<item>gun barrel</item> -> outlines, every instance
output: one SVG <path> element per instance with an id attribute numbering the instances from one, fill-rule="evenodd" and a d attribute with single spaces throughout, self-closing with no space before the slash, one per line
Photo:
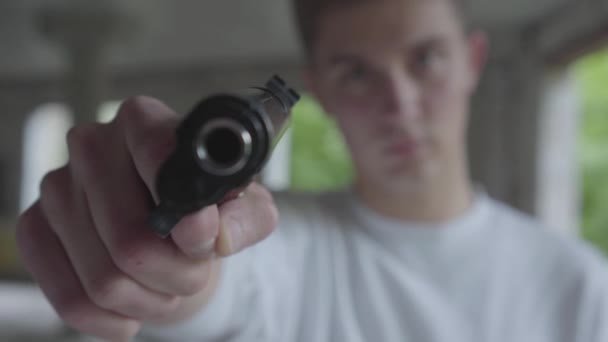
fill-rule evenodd
<path id="1" fill-rule="evenodd" d="M 251 156 L 252 148 L 252 135 L 245 127 L 235 120 L 221 119 L 217 119 L 210 122 L 201 129 L 195 140 L 195 148 L 197 161 L 200 167 L 212 174 L 220 176 L 226 176 L 235 174 L 241 171 L 247 164 Z"/>
<path id="2" fill-rule="evenodd" d="M 287 86 L 281 78 L 275 76 L 267 82 L 264 87 L 256 87 L 233 93 L 219 94 L 203 99 L 186 117 L 177 129 L 177 148 L 163 165 L 157 177 L 156 184 L 160 202 L 151 215 L 149 221 L 154 231 L 162 237 L 167 237 L 177 222 L 184 216 L 210 205 L 219 204 L 250 183 L 266 164 L 288 125 L 292 108 L 300 99 L 299 94 Z"/>

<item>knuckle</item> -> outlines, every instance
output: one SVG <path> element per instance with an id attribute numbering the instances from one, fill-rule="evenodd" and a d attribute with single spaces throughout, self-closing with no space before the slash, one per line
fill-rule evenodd
<path id="1" fill-rule="evenodd" d="M 181 302 L 180 298 L 176 296 L 172 296 L 170 297 L 164 298 L 154 305 L 145 305 L 151 309 L 146 311 L 139 315 L 143 319 L 159 319 L 166 318 L 173 314 L 178 307 Z"/>
<path id="2" fill-rule="evenodd" d="M 93 317 L 100 308 L 95 306 L 85 294 L 79 295 L 75 295 L 72 293 L 64 293 L 53 301 L 53 306 L 59 317 L 66 325 L 80 332 L 104 339 L 104 340 L 121 341 L 129 340 L 136 335 L 139 328 L 139 324 L 126 318 L 123 320 L 113 322 L 111 331 L 104 329 L 100 329 L 97 320 Z"/>
<path id="3" fill-rule="evenodd" d="M 33 238 L 35 237 L 35 233 L 32 231 L 39 223 L 31 212 L 32 211 L 28 211 L 21 216 L 18 221 L 16 226 L 15 237 L 17 246 L 21 251 L 26 250 L 33 244 Z"/>
<path id="4" fill-rule="evenodd" d="M 133 134 L 130 140 L 130 150 L 134 157 L 139 161 L 141 166 L 148 168 L 156 168 L 161 165 L 175 148 L 175 143 L 173 136 L 161 134 L 153 129 L 143 129 L 137 134 Z"/>
<path id="5" fill-rule="evenodd" d="M 158 108 L 167 108 L 160 100 L 148 96 L 138 95 L 127 98 L 121 105 L 118 111 L 114 122 L 128 131 L 138 127 L 145 123 L 151 114 L 150 112 Z"/>
<path id="6" fill-rule="evenodd" d="M 45 175 L 42 180 L 40 184 L 40 192 L 41 196 L 48 196 L 55 197 L 56 195 L 64 192 L 63 189 L 66 185 L 67 176 L 68 176 L 66 168 L 62 168 L 50 172 Z"/>
<path id="7" fill-rule="evenodd" d="M 103 340 L 114 341 L 125 341 L 130 340 L 137 334 L 138 326 L 126 319 L 118 322 L 113 322 L 112 330 L 101 330 L 97 323 L 89 317 L 89 310 L 83 305 L 75 305 L 65 308 L 63 311 L 57 310 L 59 316 L 66 325 L 82 333 L 92 336 L 102 338 Z"/>
<path id="8" fill-rule="evenodd" d="M 87 123 L 74 126 L 70 128 L 67 134 L 66 138 L 69 146 L 79 146 L 88 145 L 94 142 L 98 133 L 99 125 L 94 123 Z"/>
<path id="9" fill-rule="evenodd" d="M 193 296 L 200 293 L 205 290 L 209 282 L 209 266 L 207 262 L 199 268 L 199 269 L 184 277 L 179 284 L 178 295 L 188 297 Z"/>
<path id="10" fill-rule="evenodd" d="M 67 168 L 62 168 L 46 174 L 40 184 L 40 192 L 39 209 L 42 212 L 37 215 L 37 220 L 34 224 L 40 225 L 42 219 L 47 220 L 49 224 L 59 219 L 62 220 L 68 218 L 73 214 L 71 206 L 73 205 L 71 199 L 72 193 L 70 175 Z M 54 229 L 62 228 L 56 224 L 50 226 Z M 47 218 L 51 220 L 49 222 Z"/>
<path id="11" fill-rule="evenodd" d="M 120 243 L 116 245 L 119 247 L 114 249 L 114 262 L 119 269 L 124 272 L 132 275 L 137 273 L 144 265 L 149 253 L 146 246 L 140 243 L 135 242 L 133 243 Z"/>
<path id="12" fill-rule="evenodd" d="M 144 111 L 143 103 L 151 98 L 139 95 L 127 98 L 120 106 L 116 115 L 115 120 L 118 124 L 126 127 L 130 126 L 133 120 L 141 116 Z"/>
<path id="13" fill-rule="evenodd" d="M 170 298 L 166 304 L 157 306 L 156 308 L 156 312 L 148 316 L 149 319 L 160 319 L 160 320 L 168 318 L 177 310 L 182 302 L 183 302 L 181 297 L 174 296 Z"/>
<path id="14" fill-rule="evenodd" d="M 42 213 L 40 206 L 37 202 L 35 205 L 30 208 L 20 216 L 16 223 L 15 232 L 15 246 L 20 255 L 23 266 L 31 272 L 34 272 L 33 276 L 37 275 L 35 268 L 32 269 L 40 255 L 40 246 L 46 244 L 44 237 L 48 232 L 44 230 L 50 229 L 46 218 Z"/>
<path id="15" fill-rule="evenodd" d="M 70 155 L 70 159 L 82 160 L 86 161 L 99 154 L 100 150 L 104 144 L 100 134 L 101 124 L 91 123 L 89 124 L 84 124 L 75 126 L 70 129 L 67 134 L 67 144 Z"/>
<path id="16" fill-rule="evenodd" d="M 21 250 L 27 249 L 27 248 L 31 243 L 31 239 L 32 235 L 30 231 L 30 225 L 24 224 L 21 218 L 17 224 L 15 234 L 16 246 Z"/>
<path id="17" fill-rule="evenodd" d="M 122 105 L 116 117 L 116 122 L 126 139 L 127 144 L 130 151 L 138 161 L 142 162 L 144 166 L 160 165 L 175 147 L 176 141 L 173 133 L 173 129 L 167 131 L 167 124 L 174 125 L 178 123 L 177 116 L 159 100 L 150 97 L 142 96 L 136 96 L 126 100 Z"/>
<path id="18" fill-rule="evenodd" d="M 55 304 L 55 309 L 57 312 L 58 316 L 70 326 L 76 329 L 80 329 L 84 328 L 86 324 L 85 320 L 87 311 L 86 304 L 86 300 L 83 298 L 71 295 L 64 295 L 61 299 L 57 300 Z"/>
<path id="19" fill-rule="evenodd" d="M 86 281 L 86 285 L 90 299 L 98 306 L 111 310 L 119 310 L 129 297 L 127 293 L 125 293 L 125 284 L 128 280 L 125 278 L 117 276 L 103 276 L 93 280 Z"/>
<path id="20" fill-rule="evenodd" d="M 175 310 L 177 305 L 177 297 L 151 297 L 134 282 L 130 279 L 121 275 L 102 277 L 98 280 L 89 281 L 85 286 L 88 290 L 88 295 L 91 301 L 98 307 L 136 319 L 144 319 L 163 316 L 169 314 Z"/>

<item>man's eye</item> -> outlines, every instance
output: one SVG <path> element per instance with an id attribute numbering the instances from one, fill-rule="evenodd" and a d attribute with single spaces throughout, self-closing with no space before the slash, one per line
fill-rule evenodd
<path id="1" fill-rule="evenodd" d="M 442 71 L 442 67 L 444 63 L 445 56 L 436 49 L 432 48 L 424 48 L 419 51 L 414 55 L 410 65 L 411 71 L 419 77 L 434 77 L 439 75 Z"/>
<path id="2" fill-rule="evenodd" d="M 366 79 L 368 75 L 367 71 L 362 67 L 354 67 L 346 72 L 344 79 L 347 81 L 358 81 Z"/>
<path id="3" fill-rule="evenodd" d="M 419 52 L 416 57 L 416 66 L 419 67 L 425 68 L 427 69 L 432 67 L 437 60 L 438 58 L 437 52 L 431 49 L 426 49 Z"/>

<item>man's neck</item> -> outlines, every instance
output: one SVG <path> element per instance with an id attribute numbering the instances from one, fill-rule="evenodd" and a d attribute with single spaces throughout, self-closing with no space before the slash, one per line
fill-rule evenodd
<path id="1" fill-rule="evenodd" d="M 427 222 L 431 223 L 442 222 L 452 219 L 461 215 L 469 209 L 473 201 L 474 191 L 472 183 L 465 167 L 458 172 L 438 175 L 432 179 L 428 179 L 406 191 L 399 192 L 391 191 L 385 191 L 365 182 L 357 182 L 356 187 L 357 194 L 366 205 L 380 214 L 399 220 L 413 222 Z"/>

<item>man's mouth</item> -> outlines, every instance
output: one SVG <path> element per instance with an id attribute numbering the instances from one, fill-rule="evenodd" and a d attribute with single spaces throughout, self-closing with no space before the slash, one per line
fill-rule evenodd
<path id="1" fill-rule="evenodd" d="M 418 154 L 422 146 L 421 142 L 414 139 L 402 138 L 403 139 L 394 140 L 390 142 L 385 150 L 388 154 L 393 155 L 397 155 L 403 157 L 410 157 L 414 156 Z"/>

